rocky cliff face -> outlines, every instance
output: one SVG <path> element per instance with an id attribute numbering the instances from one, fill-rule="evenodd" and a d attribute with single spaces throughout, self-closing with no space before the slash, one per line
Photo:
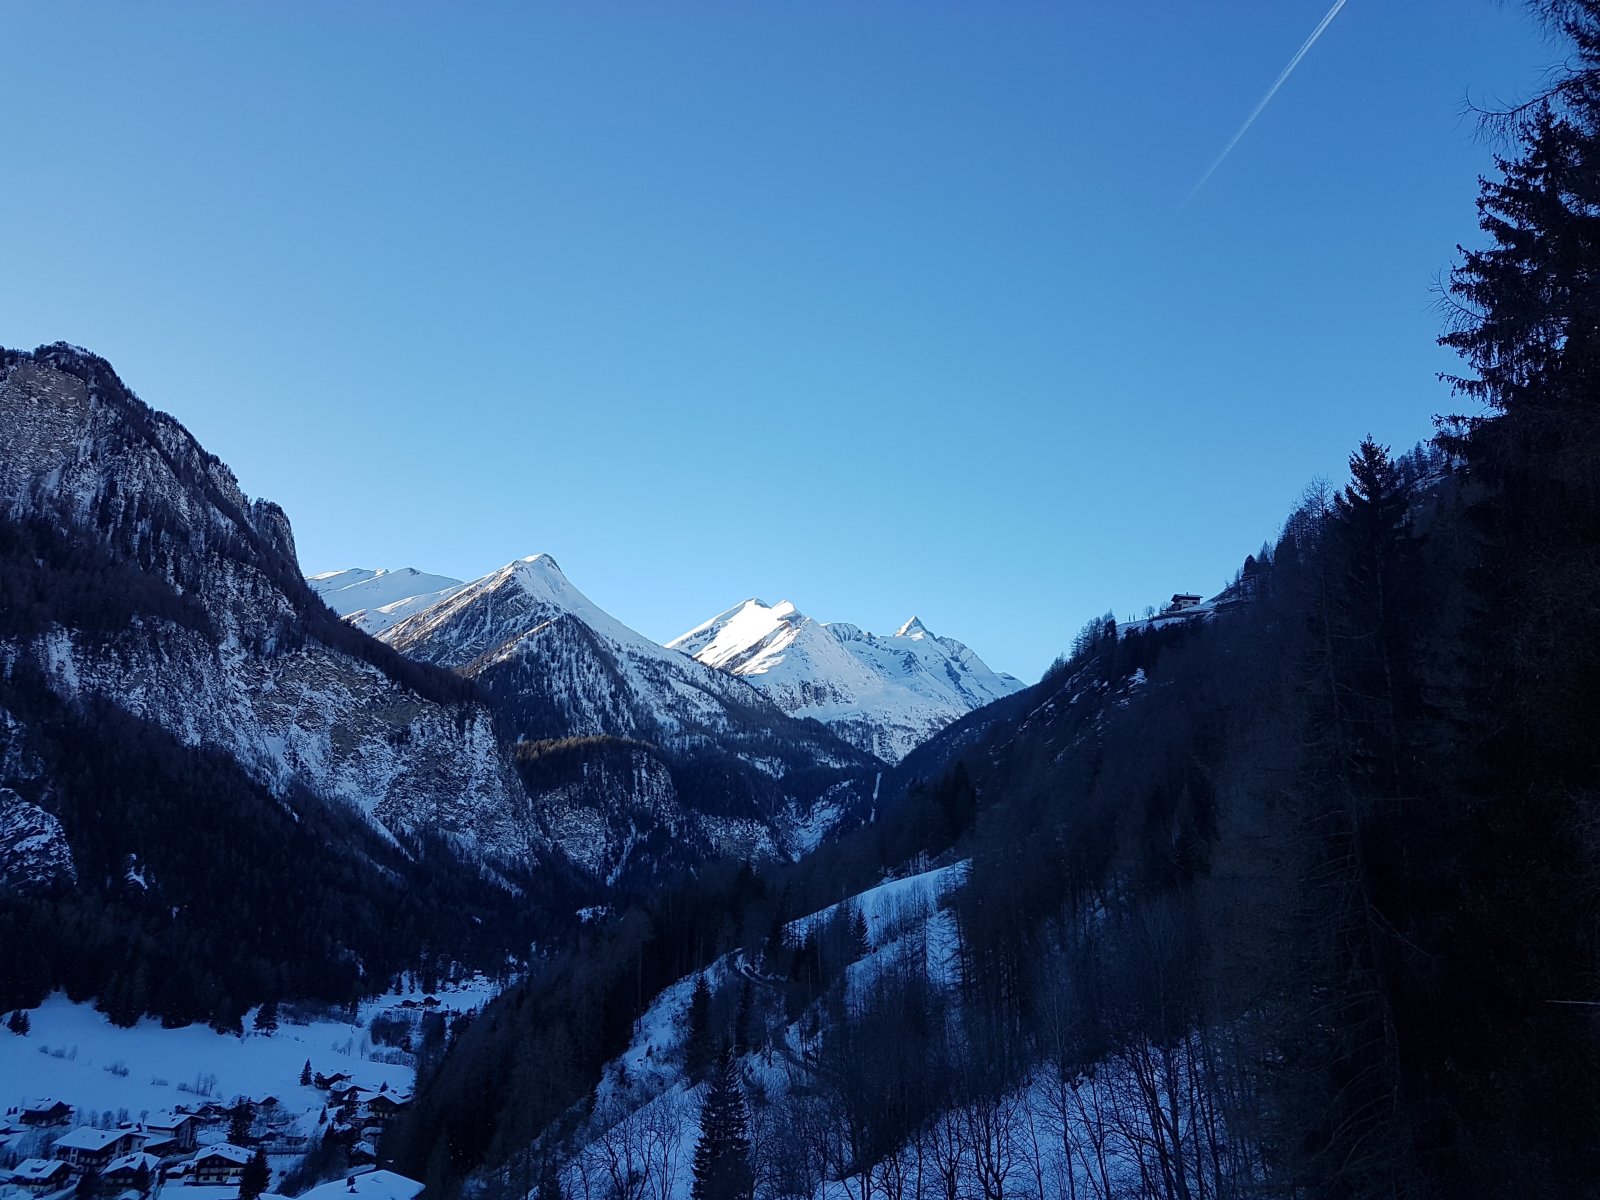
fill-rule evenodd
<path id="1" fill-rule="evenodd" d="M 59 883 L 71 883 L 76 881 L 76 869 L 61 822 L 48 811 L 25 800 L 10 788 L 0 788 L 0 884 L 27 894 L 45 890 Z"/>
<path id="2" fill-rule="evenodd" d="M 380 639 L 419 662 L 456 669 L 473 680 L 500 716 L 502 727 L 529 743 L 576 738 L 565 753 L 569 759 L 598 754 L 585 779 L 556 787 L 523 772 L 551 840 L 594 876 L 614 880 L 690 863 L 707 855 L 788 856 L 810 846 L 828 830 L 863 815 L 880 762 L 814 721 L 796 720 L 744 681 L 661 646 L 619 622 L 575 587 L 548 554 L 518 559 L 384 628 Z M 634 745 L 626 770 L 615 756 L 619 738 Z M 570 836 L 581 828 L 593 836 Z"/>
<path id="3" fill-rule="evenodd" d="M 20 562 L 12 586 L 36 591 L 29 605 L 17 601 L 0 637 L 0 669 L 31 663 L 62 698 L 103 698 L 172 732 L 186 744 L 223 750 L 280 796 L 297 787 L 355 807 L 388 832 L 440 834 L 485 859 L 522 863 L 534 845 L 525 795 L 498 743 L 490 713 L 459 681 L 406 664 L 334 618 L 299 577 L 290 522 L 276 505 L 248 499 L 229 470 L 175 421 L 134 399 L 102 359 L 59 345 L 0 359 L 0 508 Z M 26 570 L 45 542 L 55 548 L 54 570 Z"/>

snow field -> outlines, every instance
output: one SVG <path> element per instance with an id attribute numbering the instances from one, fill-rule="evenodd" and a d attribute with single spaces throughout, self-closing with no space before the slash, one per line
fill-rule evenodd
<path id="1" fill-rule="evenodd" d="M 280 1028 L 270 1036 L 251 1031 L 241 1038 L 198 1025 L 169 1030 L 148 1017 L 132 1028 L 115 1027 L 88 1003 L 74 1003 L 58 992 L 30 1012 L 31 1030 L 25 1037 L 0 1031 L 0 1112 L 49 1096 L 77 1108 L 75 1124 L 87 1124 L 109 1112 L 114 1120 L 138 1121 L 143 1113 L 217 1101 L 226 1103 L 243 1094 L 255 1099 L 271 1094 L 298 1116 L 293 1132 L 310 1133 L 328 1097 L 298 1080 L 308 1058 L 317 1073 L 349 1073 L 355 1083 L 373 1090 L 409 1091 L 415 1078 L 412 1066 L 374 1060 L 370 1055 L 388 1053 L 390 1047 L 373 1047 L 367 1027 L 377 1013 L 400 1008 L 403 1000 L 421 1001 L 422 994 L 386 995 L 361 1006 L 356 1023 L 327 1018 L 296 1026 L 281 1018 Z M 499 989 L 482 977 L 437 993 L 441 1013 L 461 1012 L 485 1004 Z"/>

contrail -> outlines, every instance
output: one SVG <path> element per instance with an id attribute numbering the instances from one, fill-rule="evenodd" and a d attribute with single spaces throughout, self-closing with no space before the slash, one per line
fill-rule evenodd
<path id="1" fill-rule="evenodd" d="M 1336 0 L 1294 55 L 1224 148 L 1175 211 L 1181 211 L 1193 198 L 1218 169 L 1305 56 L 1345 5 L 1348 0 Z"/>

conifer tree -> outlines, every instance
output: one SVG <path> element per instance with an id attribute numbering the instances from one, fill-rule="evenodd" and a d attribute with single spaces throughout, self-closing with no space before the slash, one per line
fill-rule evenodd
<path id="1" fill-rule="evenodd" d="M 270 1172 L 264 1150 L 258 1146 L 241 1172 L 239 1185 L 241 1200 L 256 1200 L 267 1188 L 270 1182 Z"/>
<path id="2" fill-rule="evenodd" d="M 712 1064 L 715 1052 L 710 1027 L 711 991 L 703 973 L 697 978 L 688 1009 L 688 1026 L 685 1047 L 685 1067 L 691 1079 L 697 1081 L 703 1077 Z"/>
<path id="3" fill-rule="evenodd" d="M 847 906 L 846 923 L 848 961 L 856 961 L 865 956 L 872 949 L 865 915 L 858 904 L 852 903 Z"/>
<path id="4" fill-rule="evenodd" d="M 741 984 L 734 1024 L 734 1049 L 737 1054 L 747 1054 L 751 1048 L 751 1028 L 753 1016 L 753 1004 L 752 985 L 747 977 Z"/>
<path id="5" fill-rule="evenodd" d="M 304 1064 L 299 1077 L 299 1082 L 301 1086 L 311 1086 L 313 1082 L 313 1077 L 311 1061 L 307 1059 Z"/>
<path id="6" fill-rule="evenodd" d="M 1588 833 L 1600 815 L 1600 761 L 1592 751 L 1600 652 L 1586 600 L 1600 585 L 1600 287 L 1600 0 L 1538 0 L 1531 6 L 1568 40 L 1567 56 L 1542 97 L 1506 114 L 1500 128 L 1515 135 L 1514 151 L 1498 159 L 1499 178 L 1480 181 L 1479 222 L 1489 244 L 1462 254 L 1449 282 L 1455 326 L 1441 341 L 1461 354 L 1471 372 L 1451 383 L 1486 411 L 1443 421 L 1442 444 L 1464 468 L 1464 507 L 1475 538 L 1468 574 L 1472 594 L 1452 711 L 1460 732 L 1443 828 L 1432 840 L 1431 854 L 1450 864 L 1451 890 L 1435 912 L 1428 947 L 1429 995 L 1451 994 L 1450 1020 L 1419 1024 L 1428 1060 L 1452 1064 L 1433 1080 L 1429 1129 L 1459 1153 L 1439 1159 L 1456 1171 L 1439 1193 L 1577 1194 L 1600 1176 L 1600 1149 L 1566 1132 L 1600 1122 L 1600 1092 L 1593 1086 L 1600 1036 L 1592 1020 L 1560 1019 L 1590 1009 L 1600 965 L 1600 939 L 1589 900 L 1600 886 L 1600 858 Z"/>
<path id="7" fill-rule="evenodd" d="M 228 1139 L 231 1144 L 243 1147 L 249 1143 L 255 1114 L 252 1106 L 248 1100 L 242 1099 L 230 1112 L 230 1118 Z"/>
<path id="8" fill-rule="evenodd" d="M 256 1030 L 269 1036 L 277 1030 L 279 1026 L 278 1006 L 276 1000 L 268 1000 L 260 1006 L 254 1019 L 253 1025 Z"/>
<path id="9" fill-rule="evenodd" d="M 730 1048 L 725 1048 L 709 1085 L 700 1116 L 700 1131 L 694 1154 L 692 1200 L 749 1200 L 753 1192 L 748 1121 L 743 1094 L 737 1076 L 736 1061 Z"/>

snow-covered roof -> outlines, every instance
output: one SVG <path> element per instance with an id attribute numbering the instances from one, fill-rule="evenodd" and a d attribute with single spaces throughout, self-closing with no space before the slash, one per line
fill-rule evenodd
<path id="1" fill-rule="evenodd" d="M 13 1179 L 20 1182 L 48 1180 L 60 1171 L 69 1169 L 63 1161 L 31 1158 L 21 1162 L 12 1170 Z"/>
<path id="2" fill-rule="evenodd" d="M 81 1126 L 57 1139 L 53 1144 L 56 1149 L 67 1148 L 93 1152 L 102 1150 L 133 1135 L 131 1130 L 105 1130 Z"/>
<path id="3" fill-rule="evenodd" d="M 136 1171 L 142 1166 L 149 1170 L 153 1173 L 159 1169 L 161 1161 L 154 1156 L 142 1151 L 136 1151 L 121 1156 L 108 1163 L 104 1171 L 108 1174 L 125 1170 Z"/>
<path id="4" fill-rule="evenodd" d="M 176 1130 L 183 1122 L 195 1120 L 192 1114 L 163 1110 L 148 1113 L 143 1123 L 146 1129 L 155 1130 Z"/>
<path id="5" fill-rule="evenodd" d="M 180 1187 L 175 1187 L 162 1193 L 170 1200 L 238 1200 L 239 1189 L 237 1184 L 225 1185 L 196 1185 L 187 1183 Z M 281 1195 L 271 1192 L 263 1192 L 259 1200 L 286 1200 Z"/>
<path id="6" fill-rule="evenodd" d="M 238 1165 L 243 1165 L 251 1159 L 251 1152 L 230 1143 L 222 1142 L 203 1148 L 192 1160 L 196 1165 L 214 1158 L 221 1158 Z"/>
<path id="7" fill-rule="evenodd" d="M 53 1097 L 43 1097 L 26 1106 L 25 1112 L 46 1112 L 59 1107 L 70 1107 Z"/>
<path id="8" fill-rule="evenodd" d="M 297 1200 L 349 1200 L 352 1196 L 364 1200 L 413 1200 L 424 1189 L 422 1183 L 391 1171 L 381 1169 L 356 1174 L 347 1180 L 339 1180 L 321 1184 L 302 1194 Z"/>

